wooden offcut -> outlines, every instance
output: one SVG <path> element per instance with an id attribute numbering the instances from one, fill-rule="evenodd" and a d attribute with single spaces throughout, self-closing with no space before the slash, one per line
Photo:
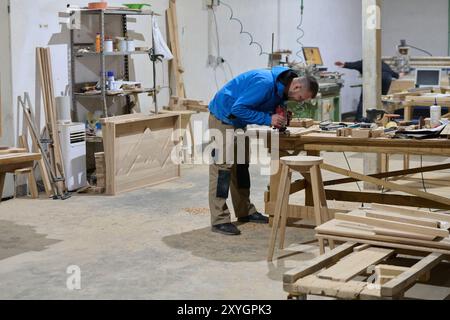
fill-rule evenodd
<path id="1" fill-rule="evenodd" d="M 153 185 L 178 178 L 180 174 L 180 164 L 172 161 L 172 155 L 180 141 L 180 116 L 176 114 L 164 114 L 152 116 L 141 114 L 127 115 L 102 119 L 102 126 L 106 173 L 106 194 L 113 195 Z"/>

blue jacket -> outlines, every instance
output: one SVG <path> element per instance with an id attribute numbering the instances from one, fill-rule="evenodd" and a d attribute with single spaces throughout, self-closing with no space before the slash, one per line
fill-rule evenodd
<path id="1" fill-rule="evenodd" d="M 285 67 L 275 67 L 271 70 L 253 70 L 240 75 L 225 85 L 215 96 L 209 105 L 210 112 L 218 119 L 227 124 L 232 125 L 237 128 L 243 128 L 250 124 L 264 125 L 271 126 L 271 116 L 275 111 L 276 107 L 285 102 L 283 97 L 284 95 L 285 86 L 277 80 L 281 74 L 289 69 Z"/>

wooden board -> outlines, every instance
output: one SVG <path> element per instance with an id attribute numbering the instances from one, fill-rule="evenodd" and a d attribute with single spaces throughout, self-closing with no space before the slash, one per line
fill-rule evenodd
<path id="1" fill-rule="evenodd" d="M 356 223 L 342 223 L 339 221 L 334 219 L 325 223 L 320 226 L 316 227 L 317 236 L 326 237 L 324 238 L 331 237 L 336 240 L 349 241 L 378 245 L 381 243 L 387 247 L 404 248 L 400 245 L 408 245 L 407 249 L 411 249 L 419 251 L 433 252 L 433 250 L 443 250 L 446 252 L 450 253 L 450 239 L 446 238 L 439 241 L 431 241 L 401 237 L 376 235 L 374 230 L 367 226 Z"/>
<path id="2" fill-rule="evenodd" d="M 173 162 L 171 158 L 173 149 L 180 141 L 179 133 L 180 129 L 180 116 L 171 114 L 154 116 L 136 115 L 130 115 L 103 119 L 103 132 L 106 172 L 106 194 L 113 195 L 153 185 L 180 177 L 180 165 Z"/>
<path id="3" fill-rule="evenodd" d="M 359 252 L 355 252 L 340 261 L 340 263 L 327 269 L 323 271 L 318 273 L 318 277 L 324 279 L 328 279 L 336 281 L 345 282 L 353 278 L 357 275 L 366 270 L 369 266 L 374 265 L 386 259 L 394 253 L 394 250 L 390 249 L 386 249 L 374 247 L 371 247 Z"/>

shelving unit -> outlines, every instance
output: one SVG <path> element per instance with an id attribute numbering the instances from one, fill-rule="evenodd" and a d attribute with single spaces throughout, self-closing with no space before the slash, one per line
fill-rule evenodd
<path id="1" fill-rule="evenodd" d="M 145 11 L 126 9 L 111 9 L 99 10 L 77 9 L 71 11 L 71 15 L 78 12 L 85 15 L 99 15 L 99 30 L 101 41 L 101 52 L 93 52 L 79 53 L 77 47 L 91 45 L 84 43 L 75 43 L 74 34 L 74 29 L 70 30 L 70 57 L 71 85 L 72 102 L 75 109 L 76 107 L 78 98 L 91 98 L 102 99 L 102 111 L 105 118 L 109 117 L 108 110 L 107 97 L 125 97 L 129 106 L 130 102 L 129 96 L 142 93 L 153 94 L 155 102 L 156 90 L 155 76 L 152 89 L 144 89 L 140 91 L 124 92 L 108 92 L 106 89 L 106 72 L 105 61 L 107 57 L 123 57 L 124 61 L 124 80 L 129 82 L 129 57 L 132 55 L 139 55 L 146 54 L 151 56 L 153 49 L 146 51 L 122 52 L 103 52 L 105 37 L 105 16 L 111 15 L 120 16 L 122 25 L 122 33 L 120 36 L 125 37 L 127 33 L 127 16 L 131 15 L 138 16 L 160 16 L 152 11 Z M 85 57 L 91 57 L 93 56 L 99 58 L 101 76 L 100 77 L 101 90 L 97 93 L 81 93 L 77 92 L 76 74 L 75 65 L 76 59 L 81 59 Z"/>

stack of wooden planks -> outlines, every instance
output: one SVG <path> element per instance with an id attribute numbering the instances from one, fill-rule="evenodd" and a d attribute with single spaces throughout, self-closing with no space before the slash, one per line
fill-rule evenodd
<path id="1" fill-rule="evenodd" d="M 372 204 L 371 209 L 359 209 L 346 214 L 340 213 L 336 213 L 334 219 L 321 225 L 316 228 L 318 238 L 345 241 L 352 241 L 362 243 L 385 246 L 392 248 L 408 249 L 412 250 L 450 254 L 450 239 L 448 230 L 450 226 L 450 215 L 425 211 L 405 209 L 391 206 Z"/>
<path id="2" fill-rule="evenodd" d="M 44 105 L 46 125 L 50 143 L 49 144 L 49 160 L 51 165 L 49 169 L 52 171 L 49 176 L 54 177 L 54 181 L 57 185 L 58 192 L 57 196 L 63 199 L 67 197 L 67 189 L 65 183 L 65 176 L 59 136 L 57 122 L 54 89 L 52 75 L 51 54 L 49 48 L 37 48 L 36 50 L 40 84 Z"/>

